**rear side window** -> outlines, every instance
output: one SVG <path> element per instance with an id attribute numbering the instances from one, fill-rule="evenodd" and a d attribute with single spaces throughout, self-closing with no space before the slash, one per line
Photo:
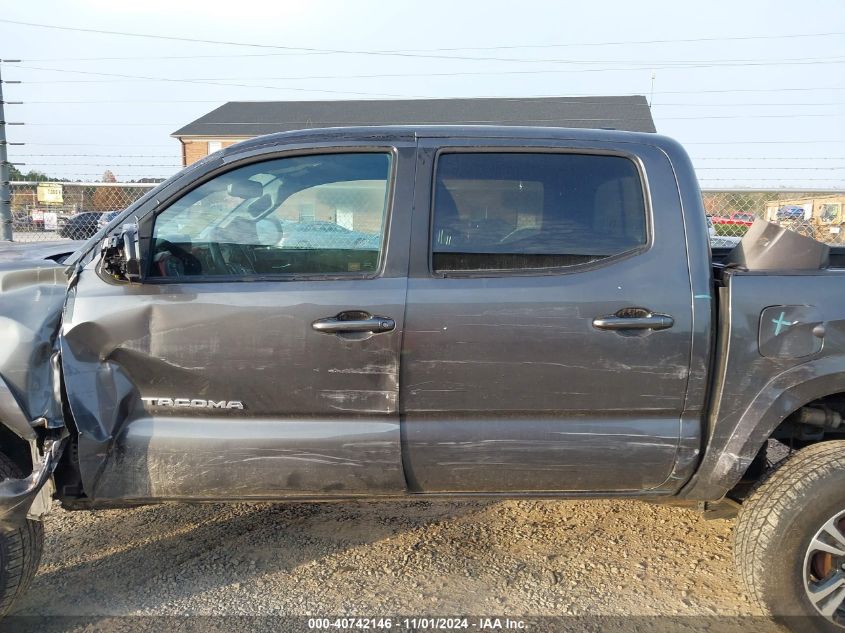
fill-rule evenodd
<path id="1" fill-rule="evenodd" d="M 641 177 L 634 163 L 625 157 L 578 154 L 528 153 L 452 153 L 439 156 L 435 178 L 432 238 L 433 268 L 435 272 L 458 271 L 538 269 L 575 265 L 599 260 L 638 249 L 647 243 L 646 215 Z"/>

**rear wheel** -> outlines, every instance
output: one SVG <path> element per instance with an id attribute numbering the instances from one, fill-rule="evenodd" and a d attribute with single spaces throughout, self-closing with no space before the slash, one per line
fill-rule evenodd
<path id="1" fill-rule="evenodd" d="M 845 441 L 828 441 L 807 447 L 786 458 L 757 487 L 741 508 L 735 535 L 735 561 L 748 591 L 763 609 L 795 630 L 845 633 Z"/>
<path id="2" fill-rule="evenodd" d="M 44 537 L 42 524 L 38 521 L 26 520 L 24 525 L 17 529 L 0 533 L 0 617 L 4 616 L 20 596 L 25 593 L 34 576 L 41 558 Z M 0 454 L 0 481 L 10 478 L 18 479 L 24 477 L 18 467 L 4 455 Z"/>

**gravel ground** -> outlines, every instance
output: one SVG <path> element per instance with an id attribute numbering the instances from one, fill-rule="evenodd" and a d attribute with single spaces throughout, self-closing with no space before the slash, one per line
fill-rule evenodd
<path id="1" fill-rule="evenodd" d="M 40 571 L 15 613 L 28 616 L 299 615 L 502 615 L 526 617 L 560 615 L 691 616 L 688 623 L 722 621 L 712 616 L 747 616 L 738 630 L 781 630 L 750 603 L 734 573 L 731 556 L 732 521 L 705 521 L 694 511 L 625 500 L 591 501 L 433 501 L 312 504 L 165 505 L 95 512 L 54 512 L 47 520 L 47 541 Z M 135 618 L 155 628 L 156 618 Z"/>

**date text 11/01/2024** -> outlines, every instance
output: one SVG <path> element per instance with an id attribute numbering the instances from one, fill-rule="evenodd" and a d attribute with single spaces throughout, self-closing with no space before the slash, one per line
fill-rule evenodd
<path id="1" fill-rule="evenodd" d="M 466 630 L 470 629 L 485 630 L 526 630 L 526 624 L 523 620 L 497 617 L 478 617 L 474 618 L 460 617 L 404 617 L 396 618 L 384 617 L 372 618 L 353 617 L 349 618 L 309 618 L 307 625 L 310 630 L 347 630 L 351 629 L 360 630 L 388 630 L 394 628 L 398 630 Z"/>

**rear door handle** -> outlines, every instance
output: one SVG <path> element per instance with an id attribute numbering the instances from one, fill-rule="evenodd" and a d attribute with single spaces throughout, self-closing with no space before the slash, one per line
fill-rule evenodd
<path id="1" fill-rule="evenodd" d="M 337 316 L 317 320 L 312 323 L 312 328 L 317 331 L 330 334 L 354 332 L 364 332 L 381 333 L 391 331 L 395 329 L 395 322 L 392 318 L 377 316 L 372 316 L 361 318 L 344 318 L 343 312 Z"/>
<path id="2" fill-rule="evenodd" d="M 655 313 L 649 313 L 642 315 L 638 314 L 629 316 L 620 314 L 595 318 L 592 323 L 595 328 L 599 329 L 616 331 L 621 330 L 643 329 L 658 330 L 662 330 L 670 328 L 674 325 L 674 320 L 670 315 Z"/>

